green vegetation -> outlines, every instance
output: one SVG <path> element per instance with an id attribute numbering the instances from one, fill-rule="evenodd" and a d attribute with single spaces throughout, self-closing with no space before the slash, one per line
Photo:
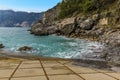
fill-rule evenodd
<path id="1" fill-rule="evenodd" d="M 97 11 L 98 13 L 102 8 L 102 10 L 107 6 L 112 3 L 116 1 L 117 0 L 63 0 L 61 4 L 60 5 L 60 11 L 59 18 L 64 18 L 70 16 L 74 13 L 76 12 L 77 13 L 81 13 L 79 12 L 84 13 L 88 13 L 93 11 Z"/>

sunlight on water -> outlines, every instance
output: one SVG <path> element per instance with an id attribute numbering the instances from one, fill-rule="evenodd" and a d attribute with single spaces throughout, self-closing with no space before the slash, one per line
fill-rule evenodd
<path id="1" fill-rule="evenodd" d="M 87 53 L 91 53 L 92 51 L 90 46 L 95 46 L 95 48 L 98 48 L 102 46 L 102 45 L 98 44 L 100 43 L 94 42 L 90 42 L 85 40 L 79 39 L 68 38 L 61 36 L 57 37 L 59 36 L 50 35 L 52 36 L 37 36 L 31 35 L 28 31 L 27 32 L 28 28 L 0 28 L 0 43 L 2 43 L 6 46 L 5 49 L 7 50 L 14 51 L 18 51 L 18 48 L 24 46 L 29 46 L 33 48 L 33 51 L 31 52 L 26 53 L 29 54 L 44 56 L 51 57 L 68 58 L 76 58 L 81 56 L 81 54 Z"/>

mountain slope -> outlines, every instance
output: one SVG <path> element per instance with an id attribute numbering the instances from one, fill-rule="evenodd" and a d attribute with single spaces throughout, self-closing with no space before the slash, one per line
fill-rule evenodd
<path id="1" fill-rule="evenodd" d="M 31 26 L 34 22 L 35 21 L 41 19 L 42 19 L 43 13 L 44 12 L 40 13 L 34 13 L 20 12 L 21 11 L 17 12 L 16 12 L 12 10 L 0 10 L 0 27 L 12 27 L 23 26 L 21 27 L 27 26 Z"/>

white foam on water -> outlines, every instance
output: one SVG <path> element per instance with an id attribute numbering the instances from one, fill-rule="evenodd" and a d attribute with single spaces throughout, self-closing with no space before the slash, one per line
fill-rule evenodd
<path id="1" fill-rule="evenodd" d="M 54 57 L 65 58 L 79 58 L 83 56 L 84 55 L 86 55 L 93 52 L 92 49 L 98 49 L 102 47 L 103 47 L 100 43 L 96 42 L 89 41 L 87 40 L 81 39 L 75 38 L 77 39 L 72 38 L 68 38 L 63 36 L 57 36 L 53 35 L 47 36 L 36 36 L 32 35 L 25 31 L 28 29 L 25 30 L 24 28 L 12 28 L 9 29 L 5 28 L 7 29 L 2 28 L 2 30 L 0 32 L 0 42 L 2 42 L 6 47 L 6 49 L 13 51 L 18 51 L 19 48 L 25 46 L 33 47 L 33 51 L 32 52 L 28 52 L 26 53 L 40 56 Z M 12 35 L 12 39 L 11 37 Z M 9 33 L 6 33 L 7 32 Z"/>
<path id="2" fill-rule="evenodd" d="M 68 43 L 69 45 L 75 47 L 73 46 L 78 46 L 78 43 L 74 42 L 70 42 Z"/>

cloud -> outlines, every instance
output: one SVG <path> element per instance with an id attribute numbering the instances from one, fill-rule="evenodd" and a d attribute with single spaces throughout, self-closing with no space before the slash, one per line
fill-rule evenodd
<path id="1" fill-rule="evenodd" d="M 20 11 L 33 12 L 40 12 L 45 11 L 45 7 L 44 9 L 43 7 L 41 11 L 39 7 L 38 9 L 36 8 L 30 8 L 20 7 L 16 7 L 16 8 L 13 6 L 4 5 L 0 5 L 0 10 L 9 10 Z"/>

